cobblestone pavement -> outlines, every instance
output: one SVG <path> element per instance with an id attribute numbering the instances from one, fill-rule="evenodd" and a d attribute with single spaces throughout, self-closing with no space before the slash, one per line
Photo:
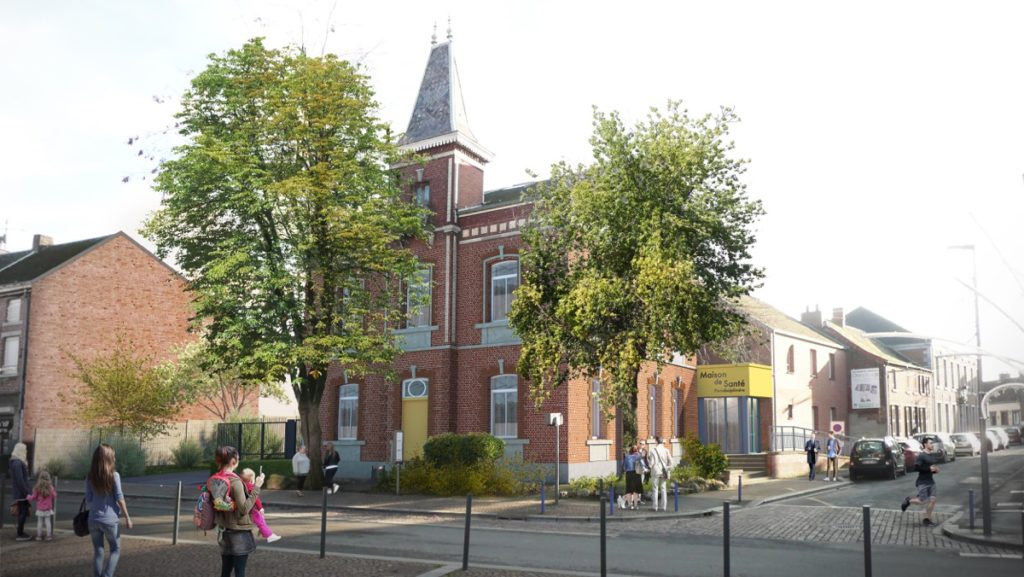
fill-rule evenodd
<path id="1" fill-rule="evenodd" d="M 730 512 L 730 535 L 734 538 L 743 538 L 822 543 L 862 543 L 863 513 L 860 507 L 807 507 L 779 504 L 768 504 L 756 507 L 734 510 Z M 949 538 L 942 534 L 941 523 L 956 522 L 958 515 L 933 514 L 939 527 L 923 527 L 921 512 L 884 509 L 871 509 L 872 544 L 908 546 L 967 553 L 1012 554 L 1011 550 L 998 547 L 974 544 Z M 708 536 L 722 536 L 723 519 L 719 513 L 712 516 L 663 519 L 616 528 L 634 533 L 671 533 Z M 533 530 L 566 531 L 569 523 L 531 522 L 526 525 Z M 599 530 L 595 523 L 580 523 L 575 525 L 584 531 L 588 524 L 595 533 Z"/>

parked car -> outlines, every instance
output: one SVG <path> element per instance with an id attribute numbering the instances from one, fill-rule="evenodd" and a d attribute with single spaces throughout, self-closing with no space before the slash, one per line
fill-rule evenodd
<path id="1" fill-rule="evenodd" d="M 923 452 L 923 447 L 916 439 L 907 437 L 895 437 L 895 439 L 900 445 L 904 453 L 905 459 L 905 469 L 908 471 L 913 471 L 919 454 Z"/>
<path id="2" fill-rule="evenodd" d="M 953 461 L 955 461 L 956 456 L 954 448 L 955 444 L 949 434 L 944 432 L 938 432 L 934 433 L 922 433 L 916 434 L 913 438 L 922 444 L 926 437 L 931 437 L 933 441 L 933 451 L 938 461 L 943 463 Z"/>
<path id="3" fill-rule="evenodd" d="M 1002 450 L 1008 448 L 1009 444 L 1009 437 L 1004 429 L 999 427 L 989 427 L 987 430 L 995 434 L 999 439 L 999 447 L 994 450 Z"/>
<path id="4" fill-rule="evenodd" d="M 1001 437 L 994 432 L 990 430 L 985 430 L 984 437 L 987 443 L 987 449 L 989 452 L 993 452 L 1002 448 L 1001 443 L 1002 445 Z"/>
<path id="5" fill-rule="evenodd" d="M 953 433 L 951 436 L 955 446 L 955 455 L 962 455 L 973 456 L 981 453 L 981 442 L 974 433 Z"/>
<path id="6" fill-rule="evenodd" d="M 1020 428 L 1015 426 L 1004 427 L 1004 429 L 1007 434 L 1009 441 L 1010 445 L 1022 445 L 1022 432 Z"/>
<path id="7" fill-rule="evenodd" d="M 892 437 L 887 436 L 880 438 L 863 438 L 855 441 L 850 453 L 850 462 L 849 471 L 851 481 L 855 481 L 867 475 L 878 475 L 893 479 L 900 475 L 905 475 L 907 471 L 903 454 L 899 443 Z"/>

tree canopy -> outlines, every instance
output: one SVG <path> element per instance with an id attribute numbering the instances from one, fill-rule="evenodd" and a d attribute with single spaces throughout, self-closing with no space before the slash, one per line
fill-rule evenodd
<path id="1" fill-rule="evenodd" d="M 610 377 L 601 394 L 606 407 L 635 408 L 638 372 L 643 361 L 667 362 L 673 354 L 695 352 L 702 344 L 726 339 L 741 329 L 744 320 L 729 304 L 753 289 L 763 273 L 748 262 L 755 239 L 752 227 L 763 212 L 760 202 L 748 199 L 742 179 L 745 161 L 730 157 L 734 145 L 727 141 L 729 126 L 738 119 L 729 108 L 696 119 L 672 102 L 664 113 L 653 108 L 645 121 L 627 129 L 617 113 L 594 112 L 593 164 L 572 166 L 563 162 L 553 166 L 551 178 L 529 194 L 535 206 L 523 236 L 528 247 L 522 255 L 522 279 L 509 321 L 523 342 L 518 370 L 528 377 L 536 403 L 550 395 L 552 389 L 572 378 L 602 373 Z"/>
<path id="2" fill-rule="evenodd" d="M 311 57 L 294 48 L 269 49 L 257 38 L 221 56 L 211 54 L 208 67 L 195 78 L 184 96 L 178 118 L 186 143 L 175 150 L 176 157 L 161 164 L 156 187 L 163 195 L 162 207 L 146 223 L 143 234 L 156 244 L 159 257 L 174 257 L 195 294 L 196 324 L 201 325 L 211 353 L 238 368 L 240 377 L 279 381 L 288 372 L 299 404 L 304 439 L 311 445 L 312 481 L 318 481 L 320 450 L 319 403 L 325 387 L 328 366 L 335 361 L 354 375 L 388 368 L 397 351 L 391 331 L 403 313 L 397 305 L 398 279 L 406 278 L 416 269 L 416 260 L 406 247 L 410 238 L 425 238 L 423 209 L 403 200 L 398 174 L 390 168 L 400 159 L 388 126 L 380 120 L 368 79 L 357 67 L 334 56 Z"/>

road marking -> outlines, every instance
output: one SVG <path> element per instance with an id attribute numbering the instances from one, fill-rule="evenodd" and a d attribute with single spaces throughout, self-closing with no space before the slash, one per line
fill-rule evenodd
<path id="1" fill-rule="evenodd" d="M 1024 558 L 1024 556 L 1015 554 L 994 554 L 974 553 L 962 552 L 959 554 L 961 557 L 976 558 L 984 558 L 1007 559 L 1020 559 Z"/>
<path id="2" fill-rule="evenodd" d="M 1024 503 L 1016 502 L 1001 502 L 994 505 L 997 507 L 1018 508 L 1018 509 L 1024 506 Z"/>
<path id="3" fill-rule="evenodd" d="M 808 497 L 807 499 L 821 504 L 831 508 L 838 508 L 838 506 L 829 503 L 817 498 L 813 497 Z"/>
<path id="4" fill-rule="evenodd" d="M 1011 490 L 1010 493 L 1013 494 L 1024 494 L 1024 490 Z"/>
<path id="5" fill-rule="evenodd" d="M 461 565 L 453 564 L 448 564 L 422 574 L 416 577 L 442 577 L 456 571 L 461 570 Z"/>

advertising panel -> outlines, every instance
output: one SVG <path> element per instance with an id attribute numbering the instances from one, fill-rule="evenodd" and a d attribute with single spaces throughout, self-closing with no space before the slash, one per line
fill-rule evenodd
<path id="1" fill-rule="evenodd" d="M 772 397 L 771 367 L 749 363 L 730 365 L 706 365 L 698 367 L 697 382 L 698 397 L 702 398 L 713 397 L 738 397 L 743 396 L 767 398 Z"/>
<path id="2" fill-rule="evenodd" d="M 875 409 L 880 408 L 880 398 L 879 371 L 877 368 L 851 369 L 851 409 Z"/>

